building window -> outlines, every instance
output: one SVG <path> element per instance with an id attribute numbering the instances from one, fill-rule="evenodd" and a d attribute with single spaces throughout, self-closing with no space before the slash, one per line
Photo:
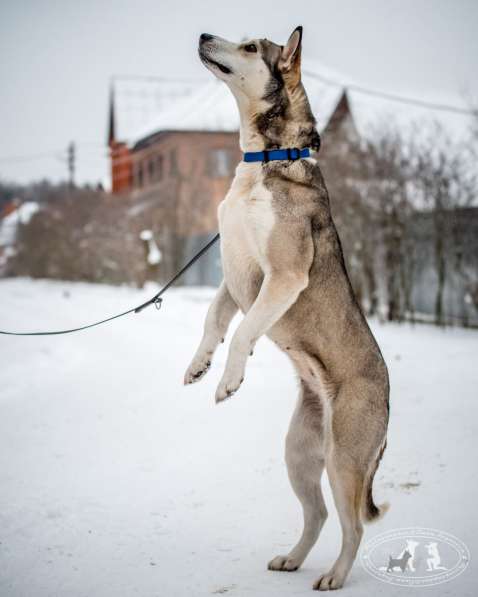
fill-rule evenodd
<path id="1" fill-rule="evenodd" d="M 176 149 L 172 149 L 170 152 L 170 173 L 173 177 L 179 173 L 177 159 L 177 154 Z"/>
<path id="2" fill-rule="evenodd" d="M 215 149 L 210 152 L 209 156 L 208 173 L 210 177 L 215 178 L 229 177 L 233 174 L 235 166 L 231 150 L 223 149 Z"/>
<path id="3" fill-rule="evenodd" d="M 156 156 L 156 180 L 161 180 L 163 176 L 163 160 L 162 156 L 158 155 L 160 156 Z"/>
<path id="4" fill-rule="evenodd" d="M 152 156 L 138 165 L 137 182 L 137 186 L 141 186 L 144 184 L 150 185 L 162 179 L 163 171 L 163 161 L 162 156 Z"/>
<path id="5" fill-rule="evenodd" d="M 135 178 L 136 180 L 136 186 L 140 188 L 143 186 L 144 180 L 143 170 L 143 166 L 141 162 L 138 162 L 136 166 Z"/>
<path id="6" fill-rule="evenodd" d="M 151 183 L 155 181 L 155 161 L 152 157 L 148 162 L 148 182 Z"/>

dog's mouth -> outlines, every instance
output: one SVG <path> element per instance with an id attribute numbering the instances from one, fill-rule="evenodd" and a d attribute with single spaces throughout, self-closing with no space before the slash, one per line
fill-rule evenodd
<path id="1" fill-rule="evenodd" d="M 202 48 L 199 48 L 199 54 L 201 59 L 206 65 L 209 64 L 215 67 L 225 74 L 230 74 L 232 73 L 232 69 L 225 65 L 220 63 L 206 55 L 203 51 Z"/>

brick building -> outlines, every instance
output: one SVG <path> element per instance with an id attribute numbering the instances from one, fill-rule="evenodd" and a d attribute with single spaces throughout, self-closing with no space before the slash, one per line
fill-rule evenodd
<path id="1" fill-rule="evenodd" d="M 162 100 L 155 110 L 150 107 L 145 111 L 138 105 L 130 106 L 118 97 L 117 85 L 112 87 L 110 97 L 108 139 L 111 161 L 111 184 L 113 194 L 140 192 L 155 186 L 161 191 L 160 182 L 182 179 L 195 175 L 197 184 L 200 180 L 208 180 L 208 185 L 213 184 L 212 194 L 224 191 L 223 179 L 230 179 L 240 158 L 238 131 L 239 123 L 237 108 L 229 91 L 223 83 L 215 82 L 183 85 L 171 101 L 167 100 L 171 93 L 172 82 L 159 83 L 159 92 L 162 96 Z M 321 87 L 310 78 L 307 85 L 313 109 L 318 115 L 319 129 L 329 133 L 343 128 L 355 128 L 349 101 L 345 92 Z M 144 111 L 148 116 L 142 119 L 142 124 L 128 122 L 128 113 L 132 111 Z M 120 97 L 133 95 L 137 83 L 133 82 L 126 93 L 123 84 L 119 86 Z"/>

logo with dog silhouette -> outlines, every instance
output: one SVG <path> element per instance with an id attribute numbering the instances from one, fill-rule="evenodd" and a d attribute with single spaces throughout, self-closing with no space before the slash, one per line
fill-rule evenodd
<path id="1" fill-rule="evenodd" d="M 461 540 L 445 532 L 432 529 L 416 528 L 406 528 L 393 530 L 376 536 L 364 545 L 361 555 L 361 562 L 367 572 L 376 578 L 385 582 L 396 585 L 428 586 L 438 584 L 452 580 L 466 569 L 470 558 L 469 550 Z"/>

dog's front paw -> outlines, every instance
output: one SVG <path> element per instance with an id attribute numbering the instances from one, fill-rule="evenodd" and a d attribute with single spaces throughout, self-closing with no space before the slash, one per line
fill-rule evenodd
<path id="1" fill-rule="evenodd" d="M 184 385 L 192 384 L 200 380 L 206 374 L 209 369 L 211 365 L 211 355 L 207 353 L 194 358 L 187 370 L 184 377 Z"/>
<path id="2" fill-rule="evenodd" d="M 233 373 L 235 372 L 230 373 L 226 370 L 220 382 L 216 391 L 215 399 L 216 403 L 221 402 L 230 397 L 235 393 L 236 393 L 244 379 L 243 374 L 244 376 L 243 370 L 239 372 Z"/>

